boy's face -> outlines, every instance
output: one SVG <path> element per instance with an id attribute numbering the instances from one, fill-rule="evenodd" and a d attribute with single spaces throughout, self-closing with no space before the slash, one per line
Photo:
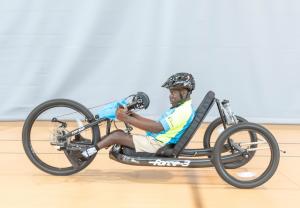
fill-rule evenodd
<path id="1" fill-rule="evenodd" d="M 178 105 L 178 104 L 181 100 L 180 91 L 183 97 L 184 98 L 185 98 L 187 94 L 187 90 L 185 89 L 170 89 L 170 93 L 169 97 L 170 103 L 171 103 L 173 107 L 177 105 Z"/>

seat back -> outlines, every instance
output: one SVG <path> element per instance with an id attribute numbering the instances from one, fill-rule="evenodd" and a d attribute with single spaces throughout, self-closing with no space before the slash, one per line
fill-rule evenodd
<path id="1" fill-rule="evenodd" d="M 215 93 L 211 91 L 209 91 L 206 95 L 197 109 L 195 113 L 195 116 L 192 122 L 188 128 L 183 134 L 177 143 L 172 150 L 172 156 L 176 157 L 180 154 L 180 152 L 184 149 L 191 139 L 203 121 L 210 110 L 214 103 L 215 97 Z M 171 155 L 164 155 L 167 156 L 171 156 Z"/>
<path id="2" fill-rule="evenodd" d="M 196 110 L 194 119 L 193 120 L 190 125 L 183 134 L 177 143 L 178 144 L 168 144 L 160 148 L 156 153 L 136 152 L 132 149 L 131 148 L 123 147 L 123 153 L 127 155 L 133 156 L 148 157 L 152 157 L 156 156 L 163 157 L 177 157 L 190 141 L 195 133 L 210 110 L 214 103 L 215 97 L 215 93 L 211 91 L 209 91 L 204 98 L 199 106 Z"/>

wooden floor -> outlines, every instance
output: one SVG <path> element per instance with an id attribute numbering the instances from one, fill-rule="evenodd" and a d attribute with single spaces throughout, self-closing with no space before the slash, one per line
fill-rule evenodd
<path id="1" fill-rule="evenodd" d="M 8 207 L 53 208 L 101 207 L 118 208 L 126 207 L 130 208 L 163 207 L 186 207 L 190 208 L 211 207 L 241 207 L 245 208 L 268 207 L 274 208 L 291 207 L 299 207 L 300 191 L 300 125 L 271 125 L 267 126 L 275 136 L 280 144 L 280 148 L 286 150 L 287 154 L 282 154 L 279 169 L 270 181 L 258 188 L 249 190 L 243 190 L 235 188 L 223 182 L 216 172 L 214 168 L 193 169 L 140 167 L 124 165 L 108 159 L 107 150 L 99 152 L 97 157 L 91 165 L 81 172 L 71 176 L 61 177 L 49 175 L 37 169 L 29 160 L 24 153 L 21 141 L 22 122 L 1 122 L 0 127 L 0 162 L 1 166 L 0 173 L 0 208 Z M 204 125 L 194 138 L 192 145 L 201 145 Z"/>

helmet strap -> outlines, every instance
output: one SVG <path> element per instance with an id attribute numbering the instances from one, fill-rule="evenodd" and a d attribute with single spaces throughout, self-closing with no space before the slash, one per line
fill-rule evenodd
<path id="1" fill-rule="evenodd" d="M 180 101 L 177 103 L 180 105 L 184 103 L 187 99 L 189 97 L 190 93 L 188 90 L 188 92 L 185 96 L 184 98 L 181 91 L 179 93 L 180 97 Z"/>
<path id="2" fill-rule="evenodd" d="M 186 95 L 184 96 L 180 90 L 179 93 L 180 99 L 176 105 L 176 106 L 171 107 L 173 108 L 178 107 L 179 106 L 185 102 L 189 97 L 191 93 L 191 92 L 192 91 L 188 90 Z"/>
<path id="3" fill-rule="evenodd" d="M 183 100 L 183 96 L 181 91 L 179 92 L 180 96 L 180 100 Z"/>

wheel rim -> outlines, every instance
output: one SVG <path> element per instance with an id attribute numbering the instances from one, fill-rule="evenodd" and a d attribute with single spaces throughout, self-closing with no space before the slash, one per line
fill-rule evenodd
<path id="1" fill-rule="evenodd" d="M 37 166 L 41 169 L 56 174 L 56 172 L 62 173 L 68 173 L 77 170 L 87 165 L 88 161 L 83 163 L 80 167 L 74 168 L 68 160 L 63 151 L 57 151 L 54 146 L 50 145 L 50 138 L 45 138 L 44 135 L 49 133 L 49 126 L 52 131 L 59 124 L 56 122 L 51 122 L 51 119 L 56 116 L 52 114 L 54 113 L 49 111 L 56 109 L 54 112 L 59 108 L 62 113 L 56 114 L 57 115 L 64 115 L 58 118 L 63 121 L 67 120 L 69 128 L 68 130 L 74 129 L 80 125 L 84 125 L 87 123 L 86 118 L 89 115 L 85 115 L 80 110 L 66 104 L 57 104 L 55 105 L 51 105 L 39 111 L 32 117 L 28 121 L 30 127 L 26 133 L 27 141 L 26 145 L 28 146 L 30 151 L 26 151 L 26 153 Z M 91 143 L 95 142 L 93 138 L 93 132 L 92 127 L 85 132 Z M 38 126 L 42 126 L 42 130 L 36 130 Z M 72 114 L 69 114 L 73 112 L 77 112 L 76 115 Z M 53 163 L 49 162 L 52 161 Z"/>
<path id="2" fill-rule="evenodd" d="M 216 144 L 217 146 L 216 151 L 214 156 L 214 160 L 216 163 L 216 168 L 221 177 L 232 185 L 242 188 L 250 188 L 258 186 L 264 183 L 272 177 L 277 168 L 279 161 L 279 150 L 276 141 L 272 135 L 267 130 L 260 128 L 255 128 L 255 126 L 247 127 L 247 125 L 243 125 L 240 129 L 227 134 L 225 133 Z M 255 147 L 257 152 L 250 162 L 244 166 L 236 169 L 226 169 L 226 165 L 222 164 L 220 158 L 227 154 L 221 153 L 220 148 L 226 141 L 227 136 L 234 139 L 232 140 L 237 140 L 233 137 L 235 133 L 240 133 L 241 131 L 246 132 L 253 131 L 257 136 L 259 144 Z M 248 148 L 251 150 L 252 147 Z"/>

